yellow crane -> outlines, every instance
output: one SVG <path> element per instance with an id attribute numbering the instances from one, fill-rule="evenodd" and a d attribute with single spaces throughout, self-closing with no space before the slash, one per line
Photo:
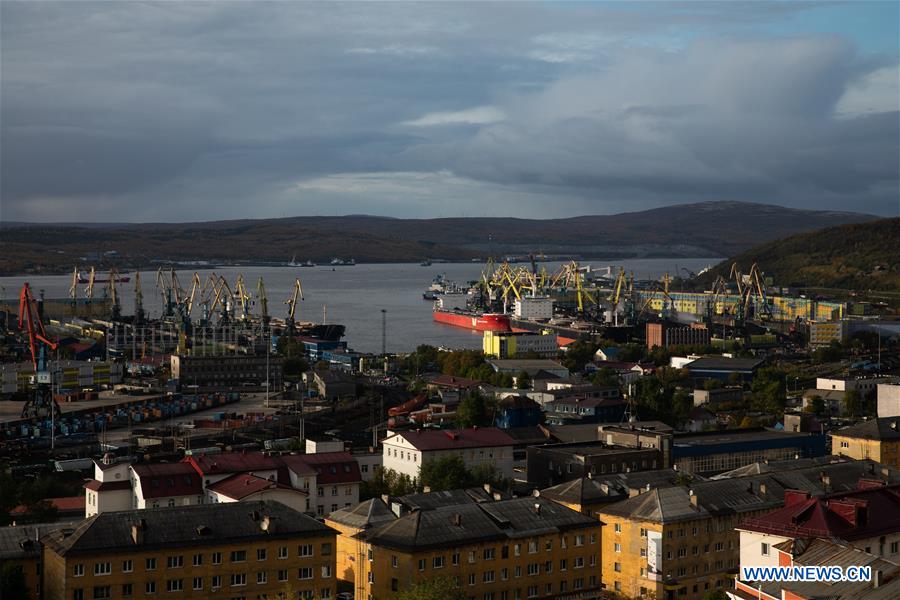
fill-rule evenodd
<path id="1" fill-rule="evenodd" d="M 292 293 L 283 303 L 288 305 L 288 315 L 286 321 L 287 326 L 290 331 L 292 331 L 294 326 L 298 299 L 298 297 L 300 301 L 304 300 L 303 295 L 301 282 L 300 278 L 296 278 L 293 286 Z"/>
<path id="2" fill-rule="evenodd" d="M 250 304 L 251 296 L 247 289 L 243 279 L 243 275 L 239 274 L 235 283 L 235 292 L 237 296 L 237 299 L 240 303 L 242 312 L 241 317 L 242 320 L 249 319 L 251 315 Z"/>
<path id="3" fill-rule="evenodd" d="M 267 298 L 264 285 L 263 278 L 259 277 L 257 285 L 257 296 L 260 304 L 261 316 L 265 324 L 268 324 L 269 320 Z"/>
<path id="4" fill-rule="evenodd" d="M 73 304 L 75 304 L 77 300 L 77 294 L 78 276 L 79 274 L 78 267 L 76 266 L 73 273 L 72 280 L 69 290 L 69 296 L 71 299 Z"/>
<path id="5" fill-rule="evenodd" d="M 96 275 L 95 268 L 91 266 L 88 283 L 85 289 L 86 296 L 91 302 L 93 299 L 94 284 Z"/>
<path id="6" fill-rule="evenodd" d="M 190 318 L 198 292 L 201 288 L 201 281 L 198 273 L 196 271 L 192 278 L 192 283 L 190 291 L 185 300 L 185 314 L 187 318 Z"/>

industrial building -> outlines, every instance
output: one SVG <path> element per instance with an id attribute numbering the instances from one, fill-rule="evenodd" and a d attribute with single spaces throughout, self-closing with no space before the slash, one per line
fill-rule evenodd
<path id="1" fill-rule="evenodd" d="M 488 330 L 483 333 L 483 351 L 486 357 L 505 359 L 523 358 L 531 353 L 541 357 L 550 358 L 554 357 L 560 352 L 556 334 L 552 332 L 545 332 L 536 334 L 525 332 L 497 332 Z"/>
<path id="2" fill-rule="evenodd" d="M 710 344 L 710 332 L 706 325 L 701 323 L 693 323 L 687 326 L 680 326 L 665 322 L 647 322 L 646 327 L 646 347 L 651 350 L 655 347 L 668 348 L 672 346 L 705 346 Z"/>
<path id="3" fill-rule="evenodd" d="M 266 389 L 266 381 L 270 382 L 272 389 L 279 389 L 281 384 L 283 358 L 275 355 L 231 355 L 199 356 L 175 354 L 171 356 L 171 375 L 173 379 L 178 380 L 181 386 L 195 386 L 202 390 L 220 390 L 247 387 Z"/>
<path id="4" fill-rule="evenodd" d="M 80 391 L 84 389 L 92 389 L 97 390 L 121 383 L 123 378 L 123 367 L 120 363 L 101 361 L 83 361 L 63 360 L 50 363 L 51 371 L 54 375 L 54 388 L 63 391 Z M 4 363 L 0 369 L 2 376 L 2 395 L 28 391 L 31 387 L 35 371 L 32 362 Z"/>

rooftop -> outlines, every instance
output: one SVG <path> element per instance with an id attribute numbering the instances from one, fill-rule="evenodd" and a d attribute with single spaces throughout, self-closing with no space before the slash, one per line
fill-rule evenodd
<path id="1" fill-rule="evenodd" d="M 685 365 L 685 368 L 692 370 L 726 370 L 745 371 L 754 370 L 764 363 L 764 359 L 750 358 L 732 358 L 721 356 L 707 356 L 695 360 Z"/>
<path id="2" fill-rule="evenodd" d="M 890 441 L 896 441 L 900 440 L 900 418 L 896 417 L 882 417 L 871 419 L 843 429 L 837 430 L 832 432 L 832 436 L 840 436 L 860 439 Z"/>
<path id="3" fill-rule="evenodd" d="M 334 530 L 305 515 L 276 501 L 225 503 L 101 513 L 84 521 L 72 530 L 57 530 L 41 538 L 45 546 L 61 555 L 121 553 L 136 549 L 144 552 L 185 547 L 204 547 L 227 543 L 243 543 L 264 538 L 273 539 L 301 538 L 332 534 Z M 137 543 L 133 537 L 133 531 L 139 534 Z"/>
<path id="4" fill-rule="evenodd" d="M 403 438 L 414 447 L 421 451 L 429 451 L 465 448 L 492 447 L 512 446 L 517 442 L 501 429 L 493 427 L 482 428 L 474 427 L 457 430 L 445 430 L 423 429 L 399 432 L 394 435 Z M 387 442 L 395 436 L 392 436 L 383 441 Z"/>
<path id="5" fill-rule="evenodd" d="M 344 525 L 360 529 L 366 529 L 387 522 L 395 520 L 396 516 L 381 498 L 375 498 L 362 502 L 353 507 L 341 509 L 333 512 L 326 518 L 329 520 Z"/>
<path id="6" fill-rule="evenodd" d="M 142 494 L 144 498 L 156 498 L 177 496 L 200 495 L 203 489 L 201 477 L 190 463 L 141 463 L 133 464 L 131 468 L 139 480 Z M 107 484 L 101 484 L 101 489 L 105 489 Z"/>
<path id="7" fill-rule="evenodd" d="M 357 460 L 348 452 L 328 452 L 322 453 L 284 455 L 275 459 L 282 462 L 291 470 L 300 475 L 316 473 L 316 481 L 318 485 L 361 482 L 362 478 Z"/>
<path id="8" fill-rule="evenodd" d="M 208 490 L 238 501 L 259 492 L 269 489 L 281 489 L 307 495 L 304 491 L 298 490 L 275 481 L 259 477 L 246 473 L 239 473 L 207 486 Z"/>
<path id="9" fill-rule="evenodd" d="M 414 512 L 359 535 L 372 544 L 407 552 L 495 541 L 518 539 L 544 534 L 600 526 L 597 520 L 550 501 L 539 498 L 522 498 L 496 502 L 464 504 Z"/>
<path id="10" fill-rule="evenodd" d="M 193 465 L 196 471 L 202 475 L 210 475 L 240 472 L 274 470 L 278 468 L 277 463 L 270 457 L 258 452 L 233 452 L 207 455 L 203 454 L 186 457 L 183 462 Z"/>

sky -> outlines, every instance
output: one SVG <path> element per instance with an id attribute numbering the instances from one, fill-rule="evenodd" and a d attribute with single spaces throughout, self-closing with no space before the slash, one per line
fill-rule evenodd
<path id="1" fill-rule="evenodd" d="M 501 216 L 545 218 L 626 212 L 682 203 L 722 200 L 779 204 L 792 207 L 900 215 L 900 33 L 900 2 L 740 2 L 506 3 L 118 2 L 16 2 L 0 1 L 0 221 L 135 222 L 186 221 L 314 215 L 369 214 L 400 217 Z"/>

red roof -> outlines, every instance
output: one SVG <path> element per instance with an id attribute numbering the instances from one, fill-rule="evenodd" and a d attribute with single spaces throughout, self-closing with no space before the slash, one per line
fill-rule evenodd
<path id="1" fill-rule="evenodd" d="M 454 449 L 486 447 L 513 446 L 516 442 L 501 429 L 493 427 L 480 428 L 475 427 L 459 430 L 439 430 L 429 429 L 400 432 L 396 434 L 402 437 L 414 447 L 421 451 L 447 450 Z"/>
<path id="2" fill-rule="evenodd" d="M 268 489 L 281 489 L 293 491 L 306 495 L 306 493 L 274 481 L 246 473 L 241 473 L 232 476 L 208 486 L 208 490 L 215 492 L 235 500 L 240 500 L 258 492 Z"/>
<path id="3" fill-rule="evenodd" d="M 272 458 L 261 453 L 253 452 L 233 452 L 207 455 L 195 455 L 185 458 L 183 462 L 191 464 L 196 471 L 202 475 L 217 474 L 223 474 L 256 471 L 275 470 L 279 467 Z"/>
<path id="4" fill-rule="evenodd" d="M 814 537 L 843 539 L 847 541 L 872 537 L 888 533 L 900 532 L 900 484 L 876 486 L 871 481 L 862 480 L 858 490 L 851 492 L 842 492 L 814 498 L 807 492 L 786 489 L 784 508 L 762 516 L 748 519 L 739 528 L 791 538 L 809 538 Z"/>
<path id="5" fill-rule="evenodd" d="M 84 488 L 95 491 L 131 490 L 131 485 L 130 481 L 101 482 L 97 480 L 91 480 L 84 484 Z"/>
<path id="6" fill-rule="evenodd" d="M 317 485 L 354 483 L 362 481 L 359 465 L 355 458 L 348 452 L 330 452 L 326 453 L 287 455 L 279 457 L 291 470 L 300 475 L 307 475 L 315 473 Z"/>
<path id="7" fill-rule="evenodd" d="M 479 381 L 450 375 L 441 374 L 431 378 L 428 382 L 429 385 L 435 385 L 441 387 L 445 387 L 465 389 L 477 387 L 483 385 L 483 382 Z"/>
<path id="8" fill-rule="evenodd" d="M 139 479 L 142 493 L 144 498 L 155 498 L 177 496 L 199 495 L 203 492 L 202 480 L 191 465 L 184 463 L 167 463 L 145 464 L 132 464 L 132 470 Z"/>
<path id="9" fill-rule="evenodd" d="M 42 500 L 42 502 L 48 502 L 60 512 L 84 512 L 85 508 L 85 495 L 78 496 L 49 498 Z M 24 515 L 27 511 L 26 505 L 19 505 L 12 509 L 9 514 L 12 515 Z"/>

